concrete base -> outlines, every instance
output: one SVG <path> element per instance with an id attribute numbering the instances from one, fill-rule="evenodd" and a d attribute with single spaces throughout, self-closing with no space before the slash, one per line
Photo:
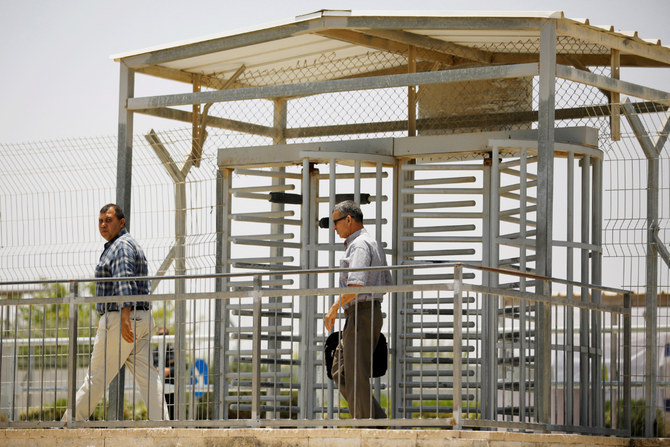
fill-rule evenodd
<path id="1" fill-rule="evenodd" d="M 554 447 L 585 446 L 594 447 L 633 446 L 637 447 L 670 446 L 670 440 L 660 439 L 637 439 L 559 434 L 528 434 L 496 432 L 440 430 L 388 430 L 366 429 L 175 429 L 154 428 L 148 429 L 14 429 L 0 430 L 0 446 L 23 447 L 49 446 L 88 447 L 147 447 L 151 446 L 198 447 L 232 446 L 239 447 L 287 447 L 291 446 L 306 447 L 404 447 L 408 446 L 427 447 L 447 446 L 468 447 L 532 447 L 547 446 Z"/>

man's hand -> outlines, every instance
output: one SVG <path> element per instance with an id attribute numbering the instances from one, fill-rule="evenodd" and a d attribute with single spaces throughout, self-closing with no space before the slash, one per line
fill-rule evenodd
<path id="1" fill-rule="evenodd" d="M 324 322 L 326 328 L 329 332 L 333 330 L 334 324 L 337 317 L 338 310 L 342 306 L 344 306 L 355 299 L 357 295 L 352 293 L 353 294 L 342 294 L 339 300 L 334 303 L 324 317 Z M 361 287 L 356 285 L 350 285 L 350 287 L 356 286 Z"/>
<path id="2" fill-rule="evenodd" d="M 334 325 L 337 315 L 339 308 L 339 301 L 336 301 L 331 307 L 324 317 L 324 321 L 325 327 L 329 332 L 333 330 Z"/>
<path id="3" fill-rule="evenodd" d="M 121 313 L 121 335 L 124 340 L 129 343 L 133 343 L 135 339 L 135 335 L 132 329 L 132 324 L 131 326 L 130 318 L 131 306 L 127 306 L 122 308 Z"/>

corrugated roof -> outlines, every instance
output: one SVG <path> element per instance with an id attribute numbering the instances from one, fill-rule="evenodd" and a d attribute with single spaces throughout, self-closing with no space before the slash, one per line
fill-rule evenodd
<path id="1" fill-rule="evenodd" d="M 238 85 L 267 85 L 278 82 L 276 73 L 310 65 L 319 66 L 331 61 L 332 67 L 308 74 L 310 80 L 325 80 L 398 70 L 406 64 L 407 47 L 412 44 L 417 50 L 418 70 L 434 69 L 435 63 L 441 67 L 518 63 L 534 61 L 539 58 L 540 27 L 548 20 L 554 20 L 557 25 L 559 63 L 588 66 L 609 65 L 612 49 L 621 51 L 621 66 L 670 66 L 670 47 L 662 46 L 660 40 L 640 39 L 637 32 L 614 31 L 613 26 L 592 26 L 588 19 L 567 19 L 562 12 L 438 11 L 359 11 L 322 10 L 275 23 L 114 55 L 113 60 L 125 62 L 132 70 L 190 83 L 192 73 L 223 80 L 231 77 L 243 67 L 246 79 Z M 343 61 L 367 58 L 376 53 L 380 54 L 379 63 L 364 62 L 348 64 Z M 307 79 L 294 77 L 287 82 L 301 82 Z"/>

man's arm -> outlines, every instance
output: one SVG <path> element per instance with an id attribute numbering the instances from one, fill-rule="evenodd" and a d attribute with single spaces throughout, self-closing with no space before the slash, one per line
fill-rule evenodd
<path id="1" fill-rule="evenodd" d="M 133 306 L 126 306 L 121 309 L 121 335 L 124 340 L 129 343 L 133 343 L 135 337 L 130 320 L 130 312 Z"/>
<path id="2" fill-rule="evenodd" d="M 357 295 L 356 293 L 352 293 L 348 294 L 342 294 L 339 299 L 335 301 L 329 310 L 324 317 L 324 323 L 326 328 L 329 332 L 333 330 L 334 325 L 339 309 L 343 307 L 355 299 Z M 363 287 L 360 285 L 350 284 L 349 287 Z"/>
<path id="3" fill-rule="evenodd" d="M 125 277 L 134 276 L 135 267 L 133 253 L 130 247 L 125 243 L 121 243 L 118 247 L 112 265 L 112 277 Z M 121 335 L 124 340 L 129 343 L 134 343 L 135 337 L 130 320 L 130 313 L 133 303 L 131 302 L 123 302 L 121 312 Z M 133 289 L 130 281 L 117 281 L 115 287 L 117 296 L 129 295 L 133 295 Z"/>

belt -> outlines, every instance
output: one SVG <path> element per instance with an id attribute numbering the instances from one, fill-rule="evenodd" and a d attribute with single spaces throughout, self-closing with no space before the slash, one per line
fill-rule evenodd
<path id="1" fill-rule="evenodd" d="M 139 311 L 149 311 L 150 309 L 150 304 L 148 305 L 143 304 L 141 305 L 135 305 L 131 306 L 132 310 Z M 105 305 L 104 313 L 100 315 L 102 315 L 105 313 L 110 312 L 118 312 L 121 310 L 119 309 L 107 309 Z"/>
<path id="2" fill-rule="evenodd" d="M 372 301 L 365 301 L 352 304 L 345 309 L 344 308 L 345 318 L 352 314 L 356 312 L 356 308 L 359 312 L 364 311 L 378 305 L 381 309 L 381 303 L 377 299 Z"/>
<path id="3" fill-rule="evenodd" d="M 144 305 L 136 306 L 134 305 L 132 306 L 133 310 L 139 310 L 146 311 L 150 310 L 150 305 Z"/>

